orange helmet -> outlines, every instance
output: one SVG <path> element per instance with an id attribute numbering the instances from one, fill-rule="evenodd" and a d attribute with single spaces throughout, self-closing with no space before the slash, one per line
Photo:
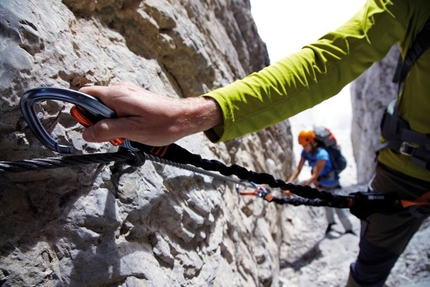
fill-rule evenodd
<path id="1" fill-rule="evenodd" d="M 303 130 L 299 133 L 298 140 L 299 144 L 303 146 L 307 145 L 308 144 L 313 142 L 316 136 L 314 132 L 312 130 L 308 129 L 309 130 Z"/>

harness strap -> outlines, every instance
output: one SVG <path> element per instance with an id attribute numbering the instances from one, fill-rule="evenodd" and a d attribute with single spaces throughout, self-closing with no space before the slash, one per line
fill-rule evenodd
<path id="1" fill-rule="evenodd" d="M 430 46 L 430 16 L 423 28 L 417 36 L 410 49 L 409 49 L 404 61 L 403 62 L 402 58 L 400 54 L 395 74 L 393 80 L 394 83 L 401 83 L 405 80 L 406 76 L 415 62 Z"/>
<path id="2" fill-rule="evenodd" d="M 402 154 L 411 157 L 411 161 L 415 164 L 424 169 L 426 169 L 430 170 L 430 151 L 422 147 L 416 147 L 407 142 L 403 141 L 389 141 L 385 146 L 385 148 L 392 149 L 390 150 L 398 151 Z"/>
<path id="3" fill-rule="evenodd" d="M 410 128 L 408 123 L 399 117 L 398 113 L 399 105 L 399 100 L 389 105 L 385 113 L 381 123 L 381 134 L 387 142 L 378 149 L 379 150 L 386 148 L 399 152 L 404 155 L 411 157 L 411 161 L 422 168 L 430 170 L 430 134 L 425 134 L 414 131 Z M 400 55 L 393 81 L 398 84 L 398 92 L 401 93 L 405 79 L 412 66 L 423 53 L 430 48 L 430 16 L 423 28 L 418 34 L 411 47 L 407 52 L 404 62 Z"/>
<path id="4" fill-rule="evenodd" d="M 425 134 L 419 133 L 410 129 L 408 123 L 402 119 L 397 114 L 395 107 L 393 114 L 386 112 L 381 123 L 381 134 L 387 142 L 380 148 L 387 148 L 400 153 L 406 156 L 410 156 L 413 163 L 425 169 L 430 169 L 430 134 Z"/>
<path id="5" fill-rule="evenodd" d="M 430 205 L 430 191 L 428 191 L 420 197 L 414 200 L 401 200 L 401 203 L 404 208 L 410 207 L 411 206 L 420 205 L 424 206 L 426 205 Z"/>

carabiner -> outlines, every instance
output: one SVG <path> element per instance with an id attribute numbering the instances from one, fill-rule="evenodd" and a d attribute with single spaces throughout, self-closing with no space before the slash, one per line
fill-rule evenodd
<path id="1" fill-rule="evenodd" d="M 51 100 L 55 100 L 72 103 L 84 109 L 90 113 L 94 122 L 107 118 L 115 118 L 116 116 L 115 112 L 113 111 L 96 98 L 87 94 L 68 89 L 49 87 L 42 87 L 29 90 L 24 93 L 20 101 L 20 106 L 23 116 L 29 127 L 42 144 L 43 144 L 52 150 L 61 153 L 73 153 L 73 147 L 71 146 L 61 145 L 46 131 L 36 113 L 34 108 L 34 104 L 39 101 Z"/>
<path id="2" fill-rule="evenodd" d="M 267 201 L 271 202 L 274 198 L 270 193 L 270 191 L 264 188 L 264 187 L 253 182 L 248 182 L 256 189 L 252 192 L 239 191 L 239 185 L 242 183 L 237 183 L 236 186 L 236 190 L 238 194 L 246 196 L 256 196 L 262 198 Z"/>
<path id="3" fill-rule="evenodd" d="M 256 196 L 263 197 L 260 195 L 262 190 L 265 191 L 266 191 L 263 187 L 253 182 L 242 181 L 238 183 L 236 183 L 236 192 L 241 195 L 252 196 Z M 254 188 L 256 189 L 252 192 L 240 191 L 239 186 L 242 185 L 247 185 L 244 183 L 246 183 Z"/>
<path id="4" fill-rule="evenodd" d="M 99 121 L 100 119 L 96 117 L 85 109 L 80 106 L 76 105 L 71 108 L 70 113 L 79 123 L 85 127 L 88 127 Z M 124 138 L 117 138 L 109 141 L 112 145 L 117 146 L 118 146 L 126 141 Z"/>

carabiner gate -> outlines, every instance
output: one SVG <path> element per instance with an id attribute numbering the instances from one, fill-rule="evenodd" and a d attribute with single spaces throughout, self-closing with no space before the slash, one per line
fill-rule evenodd
<path id="1" fill-rule="evenodd" d="M 55 100 L 72 103 L 78 106 L 80 110 L 79 112 L 82 113 L 83 109 L 88 112 L 86 115 L 91 115 L 91 120 L 92 124 L 100 120 L 107 118 L 115 118 L 116 116 L 115 112 L 113 111 L 93 96 L 69 89 L 49 87 L 41 87 L 26 91 L 21 98 L 20 103 L 21 112 L 30 129 L 42 144 L 54 151 L 61 153 L 73 153 L 73 146 L 61 145 L 46 131 L 36 113 L 34 108 L 34 104 L 39 101 L 51 100 Z"/>

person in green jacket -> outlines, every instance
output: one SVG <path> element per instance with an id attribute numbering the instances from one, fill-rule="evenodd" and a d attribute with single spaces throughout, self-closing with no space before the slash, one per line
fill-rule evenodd
<path id="1" fill-rule="evenodd" d="M 398 43 L 403 57 L 430 15 L 430 0 L 368 0 L 365 4 L 350 20 L 333 32 L 328 33 L 318 40 L 305 46 L 299 51 L 261 70 L 231 84 L 195 98 L 174 99 L 155 94 L 131 84 L 121 84 L 108 87 L 95 86 L 82 88 L 81 92 L 90 94 L 100 99 L 117 113 L 118 118 L 104 120 L 85 130 L 83 136 L 85 140 L 99 142 L 121 137 L 151 145 L 167 145 L 185 136 L 203 131 L 212 142 L 221 142 L 259 130 L 290 117 L 335 95 L 346 85 L 355 79 L 375 62 L 380 61 L 394 44 Z M 428 214 L 406 211 L 394 214 L 373 214 L 362 223 L 360 250 L 356 261 L 351 266 L 347 286 L 382 286 L 395 262 Z M 430 164 L 425 162 L 419 166 L 408 151 L 386 148 L 379 152 L 375 177 L 369 187 L 374 191 L 397 191 L 402 199 L 415 199 L 430 190 Z M 430 134 L 430 50 L 424 53 L 412 67 L 399 93 L 398 116 L 407 123 L 410 129 L 423 136 Z M 430 148 L 430 143 L 421 144 L 407 143 L 407 147 L 424 150 L 424 157 Z"/>

